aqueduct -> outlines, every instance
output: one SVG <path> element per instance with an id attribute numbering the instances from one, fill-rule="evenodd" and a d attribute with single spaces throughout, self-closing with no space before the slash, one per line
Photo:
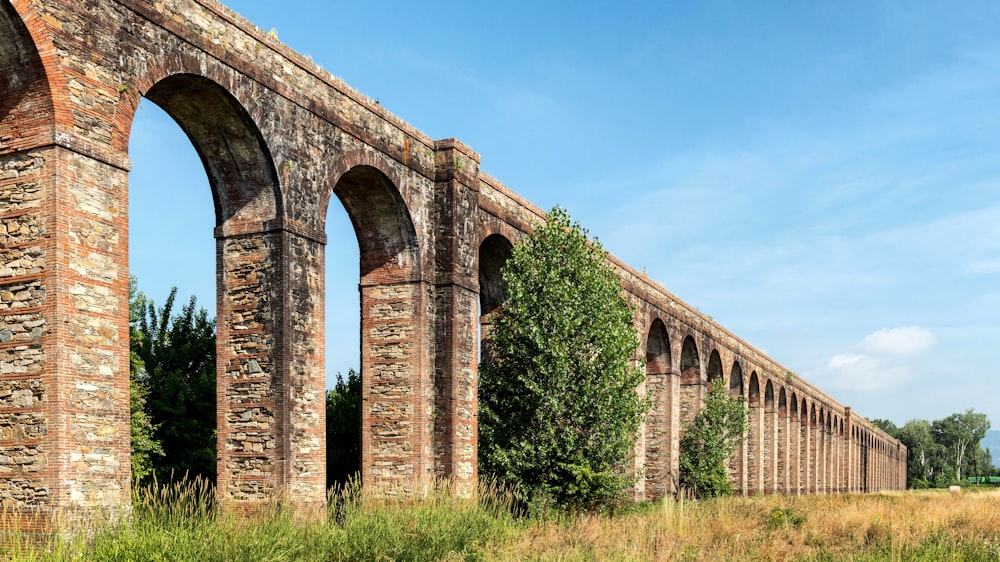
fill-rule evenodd
<path id="1" fill-rule="evenodd" d="M 324 220 L 332 197 L 344 203 L 359 244 L 363 397 L 362 467 L 365 484 L 387 493 L 417 493 L 441 476 L 469 486 L 476 480 L 478 324 L 503 297 L 497 274 L 513 243 L 545 217 L 539 209 L 479 170 L 479 156 L 459 141 L 430 139 L 214 0 L 0 0 L 0 447 L 0 502 L 6 507 L 43 516 L 59 508 L 118 507 L 129 502 L 128 281 L 128 140 L 139 98 L 144 96 L 167 111 L 188 135 L 208 172 L 216 213 L 217 275 L 218 491 L 227 502 L 248 507 L 279 494 L 303 509 L 324 506 Z M 901 444 L 636 271 L 611 258 L 635 315 L 647 376 L 644 388 L 653 402 L 637 446 L 636 464 L 644 469 L 635 496 L 652 499 L 675 492 L 680 427 L 692 416 L 711 380 L 746 398 L 752 414 L 749 435 L 730 465 L 732 478 L 745 493 L 803 494 L 903 488 L 907 453 Z"/>

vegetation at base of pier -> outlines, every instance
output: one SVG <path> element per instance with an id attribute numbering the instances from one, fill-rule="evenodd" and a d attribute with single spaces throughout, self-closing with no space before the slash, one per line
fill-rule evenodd
<path id="1" fill-rule="evenodd" d="M 529 510 L 566 509 L 596 509 L 620 499 L 636 477 L 632 462 L 640 423 L 650 404 L 636 390 L 645 377 L 634 356 L 639 343 L 633 324 L 633 313 L 623 295 L 618 278 L 607 262 L 607 254 L 562 208 L 556 207 L 547 214 L 546 221 L 516 245 L 501 271 L 508 298 L 495 312 L 489 334 L 490 344 L 479 370 L 479 466 L 482 474 L 491 475 L 524 493 L 520 499 Z"/>
<path id="2" fill-rule="evenodd" d="M 10 514 L 0 513 L 0 555 L 4 560 L 29 561 L 93 560 L 98 561 L 196 560 L 200 561 L 319 560 L 454 560 L 506 561 L 521 560 L 736 560 L 997 560 L 1000 556 L 1000 492 L 981 490 L 954 495 L 938 490 L 861 495 L 725 497 L 702 501 L 666 501 L 633 505 L 612 515 L 555 513 L 548 518 L 511 516 L 514 495 L 500 486 L 482 486 L 477 499 L 459 499 L 444 485 L 421 499 L 395 500 L 369 496 L 352 484 L 332 490 L 326 515 L 310 518 L 296 515 L 276 504 L 265 506 L 254 516 L 238 516 L 215 505 L 211 486 L 174 483 L 168 486 L 138 490 L 131 519 L 89 517 L 80 533 L 29 534 L 11 530 Z"/>
<path id="3" fill-rule="evenodd" d="M 690 424 L 685 427 L 681 438 L 679 459 L 680 483 L 684 495 L 690 495 L 696 498 L 712 498 L 731 494 L 733 490 L 726 464 L 742 441 L 748 425 L 748 411 L 742 397 L 730 397 L 723 384 L 713 384 L 702 401 L 703 405 Z"/>

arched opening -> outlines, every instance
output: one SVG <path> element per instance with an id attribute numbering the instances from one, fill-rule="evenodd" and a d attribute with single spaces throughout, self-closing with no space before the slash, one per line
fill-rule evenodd
<path id="1" fill-rule="evenodd" d="M 479 266 L 478 270 L 479 288 L 479 331 L 480 361 L 485 360 L 489 351 L 489 334 L 491 322 L 494 311 L 508 300 L 508 291 L 502 277 L 502 268 L 512 254 L 513 247 L 510 241 L 501 235 L 494 234 L 487 237 L 481 244 L 479 250 Z"/>
<path id="2" fill-rule="evenodd" d="M 735 398 L 739 397 L 743 397 L 745 393 L 742 369 L 739 363 L 734 361 L 731 370 L 729 385 L 730 396 Z"/>
<path id="3" fill-rule="evenodd" d="M 651 408 L 647 415 L 645 434 L 645 487 L 647 499 L 656 499 L 673 493 L 671 473 L 672 462 L 671 453 L 672 433 L 670 409 L 671 389 L 670 373 L 671 363 L 670 342 L 664 323 L 657 317 L 652 323 L 647 334 L 646 343 L 646 391 L 651 403 Z"/>
<path id="4" fill-rule="evenodd" d="M 694 340 L 691 336 L 687 336 L 683 342 L 680 363 L 680 416 L 681 428 L 692 422 L 701 405 L 702 381 L 702 375 L 698 350 Z"/>
<path id="5" fill-rule="evenodd" d="M 419 378 L 420 365 L 428 360 L 420 343 L 425 336 L 420 324 L 421 304 L 425 298 L 419 282 L 419 251 L 416 232 L 408 207 L 394 182 L 379 168 L 367 164 L 352 166 L 338 178 L 329 197 L 336 196 L 350 221 L 358 248 L 360 383 L 360 456 L 358 465 L 363 483 L 377 490 L 415 491 L 416 480 L 424 477 L 417 470 L 419 451 L 409 443 L 429 438 L 414 417 L 418 414 L 414 406 L 422 394 Z M 353 456 L 355 449 L 329 443 L 328 447 L 345 450 L 345 454 Z"/>
<path id="6" fill-rule="evenodd" d="M 325 223 L 326 246 L 322 248 L 324 260 L 323 293 L 326 397 L 325 401 L 326 473 L 325 488 L 343 484 L 361 474 L 361 345 L 359 280 L 360 276 L 360 251 L 353 225 L 345 208 L 339 201 L 327 205 Z"/>
<path id="7" fill-rule="evenodd" d="M 723 370 L 720 355 L 718 351 L 713 349 L 710 355 L 709 361 L 706 370 L 706 375 L 708 388 L 717 381 L 721 382 L 723 378 Z"/>
<path id="8" fill-rule="evenodd" d="M 754 370 L 750 376 L 747 395 L 749 408 L 747 450 L 748 494 L 764 492 L 763 483 L 763 445 L 762 441 L 763 425 L 763 412 L 761 402 L 759 382 L 757 374 Z"/>
<path id="9" fill-rule="evenodd" d="M 261 499 L 272 495 L 277 486 L 247 481 L 247 471 L 267 471 L 275 465 L 268 452 L 278 441 L 274 429 L 278 426 L 271 400 L 275 360 L 265 327 L 245 328 L 271 316 L 271 306 L 247 295 L 266 294 L 272 282 L 260 278 L 252 263 L 268 262 L 247 249 L 250 241 L 260 241 L 263 224 L 279 214 L 278 181 L 270 155 L 257 127 L 239 101 L 217 83 L 200 76 L 179 73 L 160 80 L 144 94 L 159 110 L 142 101 L 129 134 L 133 172 L 130 177 L 130 261 L 141 287 L 149 286 L 149 296 L 163 305 L 170 286 L 177 285 L 181 295 L 195 294 L 205 314 L 176 305 L 177 320 L 162 317 L 171 310 L 162 308 L 157 328 L 144 331 L 141 343 L 149 406 L 168 469 L 156 471 L 159 482 L 187 475 L 215 479 L 223 498 Z M 175 131 L 179 127 L 187 140 L 166 140 L 181 138 Z"/>
<path id="10" fill-rule="evenodd" d="M 216 481 L 217 421 L 216 415 L 215 242 L 211 234 L 216 218 L 207 176 L 196 150 L 176 122 L 162 109 L 144 99 L 133 122 L 129 151 L 134 166 L 129 178 L 130 236 L 130 272 L 137 280 L 129 314 L 134 321 L 130 345 L 140 363 L 133 362 L 133 383 L 141 389 L 132 408 L 132 416 L 146 415 L 154 428 L 152 435 L 160 451 L 133 450 L 133 474 L 143 485 L 155 477 L 161 484 L 184 475 Z M 196 321 L 197 316 L 182 317 L 182 307 L 195 297 L 196 310 L 204 308 L 207 324 Z M 184 217 L 185 228 L 177 228 L 178 217 Z M 176 300 L 170 300 L 172 286 L 177 288 Z"/>
<path id="11" fill-rule="evenodd" d="M 36 47 L 24 23 L 10 2 L 1 2 L 0 7 L 0 67 L 10 70 L 0 78 L 0 120 L 0 139 L 5 139 L 4 150 L 18 150 L 19 146 L 38 146 L 41 142 L 25 137 L 30 132 L 24 130 L 23 123 L 33 123 L 36 135 L 45 138 L 53 125 L 41 125 L 43 116 L 51 116 L 54 110 L 43 64 Z"/>

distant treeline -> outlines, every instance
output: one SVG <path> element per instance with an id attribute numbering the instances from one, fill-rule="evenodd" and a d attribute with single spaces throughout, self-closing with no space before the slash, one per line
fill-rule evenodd
<path id="1" fill-rule="evenodd" d="M 956 413 L 940 420 L 930 421 L 923 419 L 910 420 L 900 427 L 885 418 L 871 421 L 908 447 L 907 488 L 945 487 L 950 485 L 970 483 L 969 477 L 986 477 L 986 484 L 990 483 L 989 476 L 1000 476 L 1000 469 L 994 466 L 991 451 L 980 444 L 990 428 L 990 421 L 987 415 L 970 409 L 963 413 Z"/>

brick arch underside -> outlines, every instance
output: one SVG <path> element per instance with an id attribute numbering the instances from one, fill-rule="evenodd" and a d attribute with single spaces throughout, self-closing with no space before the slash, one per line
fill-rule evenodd
<path id="1" fill-rule="evenodd" d="M 247 111 L 234 96 L 213 80 L 193 74 L 174 74 L 159 81 L 145 93 L 145 97 L 159 106 L 175 120 L 193 144 L 206 170 L 215 207 L 217 225 L 230 235 L 246 232 L 260 232 L 264 222 L 281 216 L 278 177 L 269 151 L 259 129 Z"/>
<path id="2" fill-rule="evenodd" d="M 53 131 L 53 106 L 44 66 L 34 42 L 25 24 L 9 1 L 5 0 L 0 3 L 0 68 L 6 69 L 0 79 L 0 155 L 19 150 L 19 145 L 36 146 L 50 142 Z"/>

